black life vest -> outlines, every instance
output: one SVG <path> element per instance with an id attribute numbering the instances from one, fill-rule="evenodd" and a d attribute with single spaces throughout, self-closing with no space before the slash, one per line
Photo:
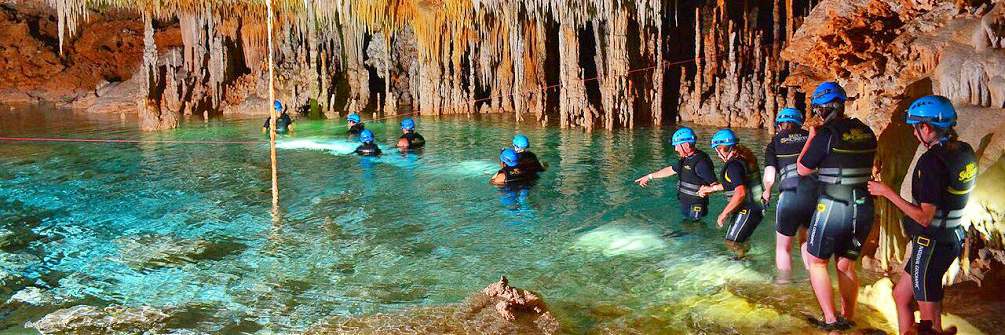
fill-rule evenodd
<path id="1" fill-rule="evenodd" d="M 358 155 L 367 156 L 376 156 L 381 154 L 381 150 L 379 148 L 376 144 L 371 142 L 372 143 L 364 143 L 359 146 L 355 151 Z"/>
<path id="2" fill-rule="evenodd" d="M 361 122 L 353 125 L 348 129 L 348 133 L 351 135 L 359 135 L 365 128 L 364 124 Z"/>
<path id="3" fill-rule="evenodd" d="M 681 171 L 676 171 L 678 175 L 678 186 L 677 184 L 678 197 L 686 196 L 693 198 L 701 198 L 698 193 L 700 187 L 710 185 L 703 180 L 697 173 L 697 167 L 698 163 L 706 160 L 710 167 L 712 164 L 710 157 L 704 152 L 700 150 L 696 150 L 691 156 L 682 158 L 680 163 Z"/>
<path id="4" fill-rule="evenodd" d="M 729 181 L 726 175 L 727 167 L 731 164 L 740 164 L 742 167 L 747 179 L 744 185 L 747 189 L 745 203 L 749 205 L 752 204 L 758 204 L 760 197 L 763 192 L 763 186 L 760 179 L 760 174 L 756 165 L 748 163 L 737 156 L 734 156 L 725 163 L 720 174 L 720 180 Z M 724 194 L 728 200 L 732 198 L 735 193 L 735 189 L 726 191 L 725 190 Z"/>
<path id="5" fill-rule="evenodd" d="M 540 162 L 537 157 L 533 152 L 529 151 L 523 151 L 517 153 L 518 157 L 518 168 L 528 171 L 535 172 L 542 172 L 545 170 L 543 166 Z"/>
<path id="6" fill-rule="evenodd" d="M 870 128 L 859 120 L 854 118 L 843 118 L 828 122 L 823 126 L 831 132 L 829 147 L 830 151 L 818 167 L 819 182 L 828 185 L 839 185 L 859 188 L 864 187 L 871 177 L 873 163 L 878 144 L 876 136 Z"/>
<path id="7" fill-rule="evenodd" d="M 403 138 L 407 140 L 409 144 L 408 149 L 415 149 L 422 148 L 425 143 L 424 137 L 414 132 L 409 132 L 411 133 L 406 133 L 400 136 L 399 139 Z"/>
<path id="8" fill-rule="evenodd" d="M 801 129 L 786 130 L 778 132 L 773 139 L 773 145 L 778 166 L 779 190 L 784 191 L 795 190 L 798 188 L 800 177 L 797 171 L 797 164 L 798 158 L 808 138 L 808 131 Z"/>
<path id="9" fill-rule="evenodd" d="M 532 171 L 525 170 L 519 167 L 520 166 L 514 167 L 507 166 L 503 167 L 499 172 L 504 174 L 506 183 L 523 183 L 533 181 L 537 177 L 537 173 Z"/>
<path id="10" fill-rule="evenodd" d="M 969 144 L 959 141 L 952 141 L 937 145 L 929 149 L 929 153 L 933 155 L 947 167 L 949 182 L 947 188 L 942 191 L 941 204 L 935 204 L 937 208 L 935 216 L 931 224 L 934 227 L 952 229 L 960 227 L 963 222 L 964 210 L 969 200 L 969 196 L 975 185 L 978 168 L 976 154 Z M 921 171 L 915 171 L 912 178 L 913 186 L 921 182 Z M 916 188 L 911 192 L 918 192 Z"/>

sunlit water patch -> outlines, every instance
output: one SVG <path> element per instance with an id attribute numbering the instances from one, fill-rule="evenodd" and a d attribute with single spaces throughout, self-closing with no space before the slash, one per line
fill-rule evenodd
<path id="1" fill-rule="evenodd" d="M 281 207 L 276 218 L 271 211 L 269 149 L 258 119 L 188 123 L 175 130 L 139 134 L 127 120 L 78 117 L 66 112 L 37 112 L 8 114 L 24 122 L 0 123 L 0 134 L 7 136 L 105 138 L 200 141 L 209 140 L 246 141 L 250 144 L 137 143 L 3 143 L 0 147 L 0 200 L 2 204 L 0 263 L 4 282 L 2 301 L 33 286 L 61 302 L 42 306 L 6 306 L 0 327 L 10 333 L 23 333 L 22 325 L 62 306 L 78 304 L 172 307 L 178 312 L 171 326 L 205 332 L 287 333 L 304 330 L 333 316 L 351 316 L 455 303 L 506 274 L 514 285 L 539 292 L 570 334 L 592 331 L 692 332 L 738 329 L 745 333 L 803 332 L 808 326 L 799 314 L 766 305 L 736 286 L 770 292 L 789 305 L 814 306 L 803 285 L 772 286 L 774 231 L 768 218 L 754 235 L 750 259 L 732 261 L 711 218 L 701 223 L 681 223 L 671 178 L 641 189 L 631 180 L 676 160 L 664 129 L 588 133 L 547 128 L 500 119 L 418 118 L 418 130 L 427 140 L 425 151 L 401 153 L 394 146 L 400 130 L 379 122 L 368 122 L 385 154 L 377 159 L 350 155 L 358 143 L 346 136 L 342 122 L 299 120 L 295 132 L 277 141 Z M 535 187 L 525 190 L 497 189 L 487 181 L 498 168 L 498 149 L 507 145 L 517 130 L 531 138 L 532 148 L 550 167 Z M 758 148 L 767 135 L 744 130 L 744 142 Z M 712 216 L 725 205 L 723 196 L 712 199 Z M 699 136 L 706 139 L 715 129 L 699 128 Z M 751 324 L 771 323 L 763 332 Z"/>

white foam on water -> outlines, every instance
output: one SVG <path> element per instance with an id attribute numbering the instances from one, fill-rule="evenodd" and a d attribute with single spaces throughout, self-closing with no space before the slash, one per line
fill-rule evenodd
<path id="1" fill-rule="evenodd" d="M 277 141 L 276 146 L 278 149 L 291 150 L 308 150 L 327 151 L 333 154 L 339 155 L 350 154 L 359 146 L 358 142 L 344 140 L 308 139 L 292 139 L 290 140 L 281 140 Z"/>
<path id="2" fill-rule="evenodd" d="M 643 256 L 653 252 L 665 249 L 668 245 L 658 234 L 650 229 L 636 225 L 620 223 L 616 221 L 599 227 L 579 237 L 574 244 L 575 248 L 591 251 L 601 252 L 606 256 L 631 255 Z"/>

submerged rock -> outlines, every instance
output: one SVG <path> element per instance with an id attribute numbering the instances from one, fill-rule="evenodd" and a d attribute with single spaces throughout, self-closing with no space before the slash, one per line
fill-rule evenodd
<path id="1" fill-rule="evenodd" d="M 154 268 L 175 266 L 204 259 L 218 259 L 244 250 L 245 246 L 236 242 L 226 241 L 213 242 L 201 239 L 184 239 L 172 236 L 152 235 L 129 236 L 117 239 L 116 243 L 120 246 L 120 260 L 134 269 Z"/>
<path id="2" fill-rule="evenodd" d="M 556 334 L 560 328 L 559 322 L 548 310 L 542 299 L 532 292 L 510 286 L 504 276 L 500 281 L 493 284 L 467 298 L 463 303 L 441 306 L 416 308 L 394 313 L 387 313 L 350 317 L 337 317 L 323 324 L 309 329 L 305 334 L 431 334 L 435 333 L 466 334 Z"/>
<path id="3" fill-rule="evenodd" d="M 7 300 L 6 304 L 10 305 L 15 304 L 26 304 L 36 306 L 53 305 L 58 303 L 63 300 L 50 292 L 36 287 L 27 287 L 14 294 L 11 298 Z"/>
<path id="4" fill-rule="evenodd" d="M 103 308 L 85 305 L 79 305 L 72 307 L 58 310 L 35 322 L 29 322 L 25 324 L 25 328 L 33 328 L 44 334 L 131 334 L 157 332 L 163 328 L 166 320 L 171 316 L 163 310 L 145 306 L 139 307 L 110 306 Z"/>

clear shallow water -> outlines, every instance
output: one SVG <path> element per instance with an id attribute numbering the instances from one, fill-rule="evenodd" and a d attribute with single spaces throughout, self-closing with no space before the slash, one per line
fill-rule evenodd
<path id="1" fill-rule="evenodd" d="M 569 333 L 596 331 L 796 333 L 808 330 L 801 313 L 818 313 L 807 283 L 772 286 L 774 237 L 772 209 L 755 234 L 750 260 L 734 262 L 722 244 L 723 231 L 714 229 L 714 218 L 725 202 L 721 195 L 712 198 L 712 213 L 704 224 L 680 224 L 672 178 L 642 190 L 632 180 L 677 159 L 665 140 L 672 130 L 656 129 L 589 133 L 519 124 L 507 119 L 419 118 L 419 130 L 429 142 L 423 154 L 400 155 L 390 147 L 399 134 L 395 123 L 367 123 L 385 147 L 385 156 L 375 160 L 345 154 L 356 147 L 344 137 L 341 121 L 298 121 L 296 134 L 279 139 L 281 214 L 277 221 L 271 215 L 268 144 L 259 130 L 261 119 L 191 122 L 176 130 L 154 133 L 136 132 L 132 120 L 36 110 L 11 114 L 0 121 L 0 136 L 252 141 L 258 144 L 0 143 L 0 226 L 18 243 L 4 242 L 2 269 L 25 278 L 23 285 L 42 287 L 66 303 L 172 306 L 184 311 L 174 326 L 210 332 L 288 332 L 302 330 L 330 317 L 393 311 L 409 307 L 455 303 L 506 274 L 515 286 L 540 292 Z M 528 134 L 534 151 L 551 166 L 536 187 L 521 195 L 501 191 L 488 184 L 499 151 L 517 131 Z M 0 328 L 16 334 L 25 320 L 36 320 L 54 308 L 22 306 L 4 309 Z M 743 141 L 759 151 L 768 134 L 741 130 Z M 860 323 L 885 327 L 866 311 Z M 701 128 L 698 135 L 707 139 L 715 129 Z"/>

